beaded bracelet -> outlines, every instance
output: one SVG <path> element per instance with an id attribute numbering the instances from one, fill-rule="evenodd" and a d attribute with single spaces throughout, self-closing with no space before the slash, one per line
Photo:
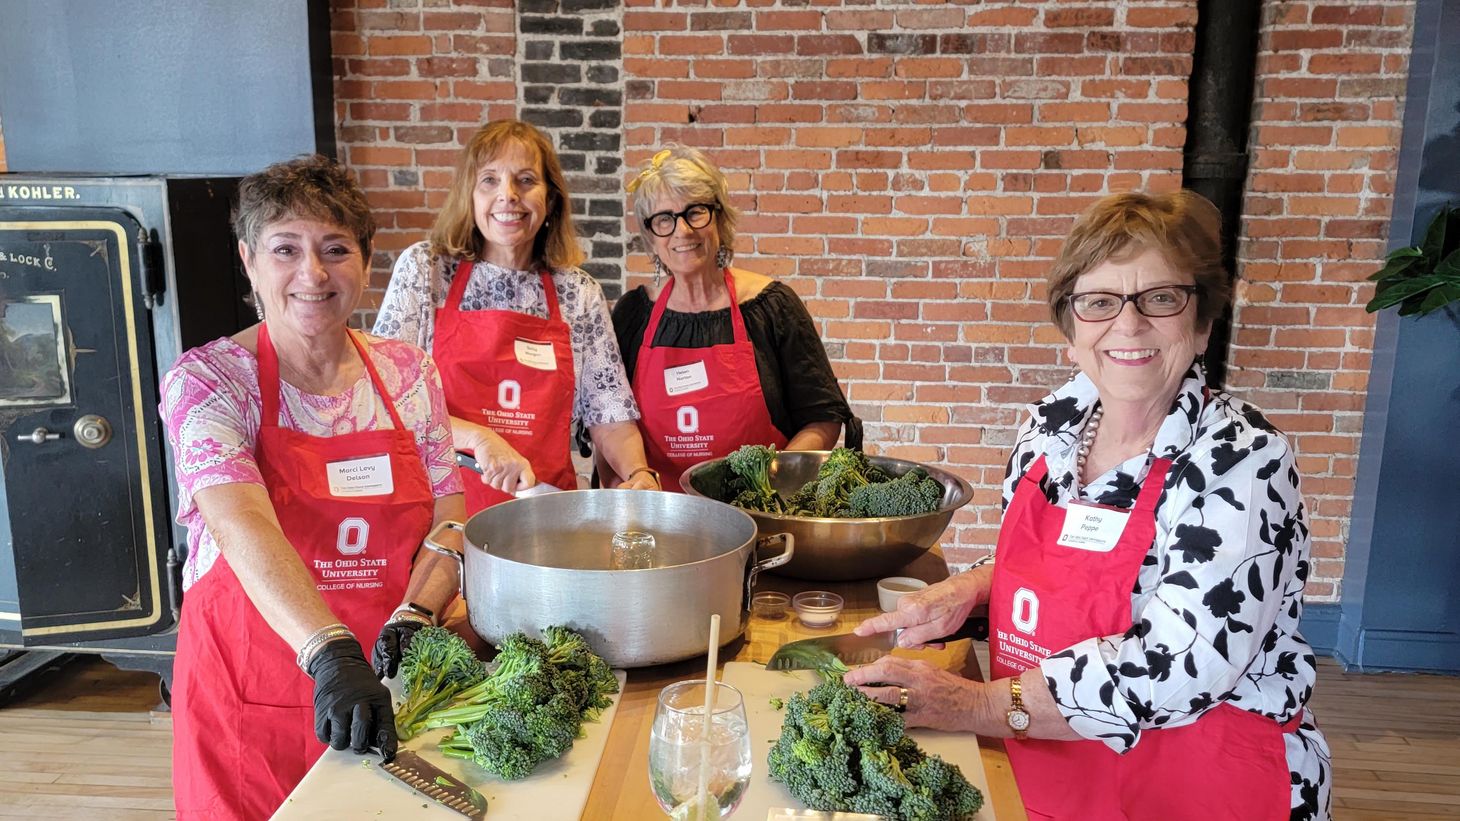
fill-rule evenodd
<path id="1" fill-rule="evenodd" d="M 322 646 L 329 642 L 345 638 L 354 639 L 355 637 L 352 631 L 342 623 L 335 623 L 321 628 L 313 633 L 300 648 L 296 658 L 296 663 L 307 675 L 309 664 Z"/>

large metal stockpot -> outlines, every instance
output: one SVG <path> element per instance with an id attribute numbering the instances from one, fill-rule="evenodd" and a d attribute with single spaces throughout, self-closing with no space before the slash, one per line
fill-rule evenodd
<path id="1" fill-rule="evenodd" d="M 757 572 L 789 562 L 794 550 L 792 536 L 758 538 L 756 525 L 744 511 L 711 500 L 673 493 L 629 490 L 586 490 L 552 493 L 505 502 L 473 515 L 466 526 L 464 589 L 471 625 L 485 639 L 496 644 L 517 630 L 536 636 L 547 625 L 566 625 L 582 633 L 596 651 L 615 667 L 637 667 L 685 659 L 707 652 L 710 614 L 720 614 L 722 645 L 742 635 L 748 615 L 749 589 Z M 615 553 L 613 535 L 629 531 L 647 532 L 656 539 L 653 554 L 628 557 Z"/>

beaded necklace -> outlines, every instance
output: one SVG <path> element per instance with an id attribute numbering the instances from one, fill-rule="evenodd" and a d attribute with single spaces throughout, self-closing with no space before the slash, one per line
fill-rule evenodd
<path id="1" fill-rule="evenodd" d="M 1097 403 L 1094 407 L 1082 433 L 1080 444 L 1078 448 L 1074 474 L 1073 487 L 1074 497 L 1078 498 L 1085 466 L 1095 440 L 1100 422 L 1103 416 L 1103 405 Z"/>

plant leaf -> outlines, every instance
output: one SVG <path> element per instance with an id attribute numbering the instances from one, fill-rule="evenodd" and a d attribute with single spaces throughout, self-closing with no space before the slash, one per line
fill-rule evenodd
<path id="1" fill-rule="evenodd" d="M 1429 225 L 1423 242 L 1421 246 L 1425 255 L 1433 259 L 1439 259 L 1443 254 L 1447 230 L 1450 220 L 1451 209 L 1448 205 L 1439 211 Z"/>
<path id="2" fill-rule="evenodd" d="M 1388 287 L 1381 294 L 1377 294 L 1366 306 L 1366 310 L 1373 312 L 1392 306 L 1445 283 L 1440 277 L 1431 274 L 1426 276 L 1411 278 Z"/>
<path id="3" fill-rule="evenodd" d="M 1371 281 L 1386 281 L 1402 278 L 1405 273 L 1418 264 L 1422 262 L 1423 258 L 1419 256 L 1409 256 L 1390 259 L 1383 267 L 1367 278 Z"/>
<path id="4" fill-rule="evenodd" d="M 1446 257 L 1435 266 L 1434 273 L 1435 275 L 1452 282 L 1460 283 L 1460 250 L 1457 250 Z"/>
<path id="5" fill-rule="evenodd" d="M 1440 309 L 1452 302 L 1460 299 L 1460 284 L 1444 284 L 1430 291 L 1423 301 L 1418 310 L 1420 315 L 1427 314 Z"/>

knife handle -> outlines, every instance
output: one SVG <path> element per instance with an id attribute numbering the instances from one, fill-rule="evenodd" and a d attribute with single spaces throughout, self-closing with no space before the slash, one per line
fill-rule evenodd
<path id="1" fill-rule="evenodd" d="M 989 632 L 989 622 L 986 615 L 972 615 L 956 630 L 952 634 L 927 642 L 929 644 L 945 644 L 964 639 L 971 639 L 981 641 L 987 640 Z"/>

